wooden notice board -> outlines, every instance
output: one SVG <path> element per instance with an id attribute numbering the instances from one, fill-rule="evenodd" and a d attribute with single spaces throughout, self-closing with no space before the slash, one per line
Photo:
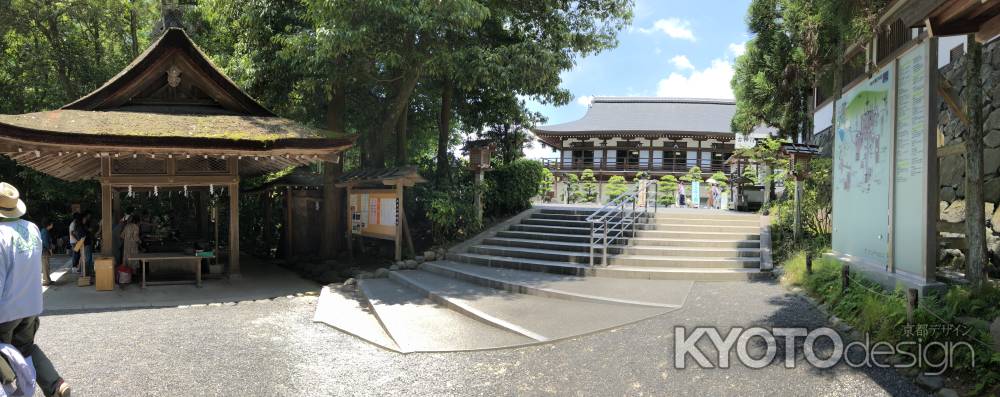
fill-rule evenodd
<path id="1" fill-rule="evenodd" d="M 351 191 L 349 201 L 349 211 L 351 222 L 351 234 L 390 240 L 396 240 L 399 215 L 399 199 L 396 189 L 359 189 Z"/>

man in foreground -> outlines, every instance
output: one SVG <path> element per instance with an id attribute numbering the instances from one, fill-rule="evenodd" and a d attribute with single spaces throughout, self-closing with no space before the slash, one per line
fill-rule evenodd
<path id="1" fill-rule="evenodd" d="M 39 324 L 38 316 L 43 312 L 41 281 L 39 277 L 41 273 L 43 246 L 41 235 L 37 226 L 30 222 L 20 219 L 26 212 L 26 206 L 19 196 L 18 189 L 4 181 L 0 185 L 0 343 L 12 344 L 25 358 L 30 357 L 34 365 L 37 376 L 37 383 L 46 396 L 70 397 L 70 388 L 60 376 L 42 350 L 33 343 Z M 9 366 L 6 361 L 0 360 L 0 366 Z M 0 379 L 7 384 L 11 379 Z"/>

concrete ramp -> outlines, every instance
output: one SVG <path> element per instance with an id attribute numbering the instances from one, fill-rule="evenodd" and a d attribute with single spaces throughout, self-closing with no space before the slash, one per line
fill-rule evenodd
<path id="1" fill-rule="evenodd" d="M 763 268 L 762 222 L 759 217 L 715 211 L 662 211 L 612 243 L 606 256 L 591 258 L 590 228 L 585 219 L 594 210 L 540 208 L 523 213 L 453 249 L 444 260 L 423 263 L 419 270 L 390 271 L 388 278 L 360 280 L 354 295 L 326 290 L 318 303 L 317 320 L 399 352 L 461 351 L 502 348 L 549 342 L 615 328 L 682 308 L 695 282 L 751 279 L 771 276 Z"/>

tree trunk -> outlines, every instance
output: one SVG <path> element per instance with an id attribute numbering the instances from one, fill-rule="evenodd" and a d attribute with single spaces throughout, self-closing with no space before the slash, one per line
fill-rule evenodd
<path id="1" fill-rule="evenodd" d="M 49 43 L 55 59 L 56 60 L 57 72 L 60 83 L 67 98 L 77 98 L 78 96 L 75 87 L 70 78 L 70 67 L 64 54 L 62 43 L 63 37 L 59 29 L 59 23 L 54 11 L 51 11 L 45 21 L 45 32 L 44 36 Z"/>
<path id="2" fill-rule="evenodd" d="M 395 131 L 398 120 L 409 102 L 420 75 L 420 71 L 419 67 L 413 66 L 404 71 L 403 78 L 399 83 L 397 92 L 390 102 L 387 107 L 381 123 L 373 137 L 376 139 L 370 141 L 369 149 L 371 149 L 368 158 L 369 166 L 377 168 L 385 167 L 386 163 L 386 150 L 380 150 L 375 146 L 380 143 L 389 141 Z"/>
<path id="3" fill-rule="evenodd" d="M 966 168 L 965 172 L 966 200 L 966 234 L 968 246 L 966 278 L 975 285 L 982 281 L 987 256 L 986 249 L 984 195 L 983 185 L 984 157 L 982 98 L 980 71 L 982 64 L 982 45 L 977 42 L 974 33 L 967 37 L 968 52 L 966 66 L 966 79 L 965 98 L 966 110 L 971 124 L 965 141 L 966 149 Z"/>
<path id="4" fill-rule="evenodd" d="M 332 258 L 344 248 L 346 230 L 343 222 L 345 210 L 344 201 L 344 189 L 335 187 L 335 180 L 342 174 L 344 160 L 342 154 L 338 163 L 328 162 L 323 163 L 323 215 L 322 239 L 325 243 L 321 245 L 321 255 L 326 259 Z M 342 79 L 335 78 L 331 86 L 331 96 L 326 115 L 327 128 L 334 133 L 343 133 L 345 128 L 346 100 L 346 93 Z"/>
<path id="5" fill-rule="evenodd" d="M 450 141 L 452 106 L 452 101 L 454 88 L 451 80 L 446 78 L 442 85 L 441 104 L 438 127 L 437 167 L 436 174 L 439 183 L 447 178 L 449 174 L 448 146 Z"/>
<path id="6" fill-rule="evenodd" d="M 409 163 L 408 156 L 408 138 L 407 133 L 408 123 L 409 107 L 406 106 L 397 123 L 396 130 L 397 139 L 396 166 L 404 166 Z"/>
<path id="7" fill-rule="evenodd" d="M 131 43 L 131 46 L 130 46 L 132 58 L 136 58 L 139 53 L 139 48 L 137 30 L 138 20 L 137 22 L 138 17 L 136 9 L 136 0 L 131 0 L 129 10 L 129 31 Z"/>

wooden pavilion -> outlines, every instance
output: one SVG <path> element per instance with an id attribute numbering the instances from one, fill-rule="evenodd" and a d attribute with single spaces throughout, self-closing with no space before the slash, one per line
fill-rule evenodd
<path id="1" fill-rule="evenodd" d="M 337 162 L 339 153 L 353 145 L 356 137 L 313 128 L 275 115 L 244 92 L 212 63 L 183 30 L 172 27 L 120 73 L 91 93 L 57 110 L 17 115 L 0 115 L 0 152 L 25 166 L 67 181 L 98 179 L 101 185 L 101 232 L 106 238 L 112 234 L 114 210 L 122 192 L 137 189 L 204 188 L 228 192 L 229 209 L 229 276 L 239 276 L 239 178 L 322 161 Z M 102 254 L 111 256 L 111 243 L 102 247 Z"/>

